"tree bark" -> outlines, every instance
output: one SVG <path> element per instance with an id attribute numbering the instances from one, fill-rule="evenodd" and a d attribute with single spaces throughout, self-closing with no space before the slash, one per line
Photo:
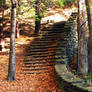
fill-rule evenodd
<path id="1" fill-rule="evenodd" d="M 40 0 L 36 0 L 35 5 L 35 34 L 37 34 L 39 32 L 40 28 L 41 19 L 40 14 L 40 5 L 41 1 Z"/>
<path id="2" fill-rule="evenodd" d="M 15 40 L 16 26 L 16 0 L 11 0 L 12 7 L 11 12 L 11 32 L 10 45 L 10 52 L 9 61 L 8 74 L 7 80 L 10 81 L 15 80 Z"/>
<path id="3" fill-rule="evenodd" d="M 20 34 L 19 25 L 19 21 L 17 17 L 16 22 L 16 38 L 19 38 Z M 17 11 L 17 15 L 19 15 L 19 10 L 20 12 L 19 8 L 20 4 L 20 0 L 17 0 L 17 4 L 16 7 Z"/>
<path id="4" fill-rule="evenodd" d="M 19 23 L 17 19 L 16 30 L 16 38 L 19 38 L 20 34 L 19 27 Z"/>
<path id="5" fill-rule="evenodd" d="M 87 0 L 85 0 L 86 4 L 87 16 L 88 23 L 89 31 L 89 37 L 88 42 L 89 54 L 89 71 L 92 72 L 92 20 L 91 16 L 90 9 L 89 1 Z"/>
<path id="6" fill-rule="evenodd" d="M 78 36 L 79 40 L 79 44 L 78 48 L 79 52 L 78 50 L 79 54 L 78 52 L 79 55 L 78 56 L 79 60 L 78 58 L 79 62 L 78 60 L 79 64 L 78 68 L 79 66 L 79 70 L 83 75 L 87 75 L 88 73 L 88 50 L 87 45 L 86 32 L 86 26 L 85 13 L 86 15 L 85 8 L 85 0 L 79 0 L 78 3 L 79 4 L 78 7 L 79 5 L 78 10 L 79 8 L 78 13 L 79 13 L 78 16 L 78 24 L 79 22 L 78 27 L 78 34 L 79 38 Z"/>

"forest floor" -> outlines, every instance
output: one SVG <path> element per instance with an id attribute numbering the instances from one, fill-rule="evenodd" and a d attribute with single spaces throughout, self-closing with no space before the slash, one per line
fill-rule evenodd
<path id="1" fill-rule="evenodd" d="M 0 52 L 0 60 L 1 58 L 0 63 L 0 92 L 63 92 L 63 90 L 59 89 L 56 83 L 55 84 L 54 72 L 41 74 L 36 74 L 26 75 L 22 73 L 21 72 L 21 68 L 23 64 L 24 59 L 26 54 L 26 49 L 28 45 L 34 41 L 36 37 L 26 36 L 23 35 L 21 36 L 20 37 L 16 39 L 16 81 L 13 81 L 9 82 L 6 80 L 8 72 L 8 68 L 9 56 L 9 49 L 7 49 L 7 51 Z M 42 23 L 47 23 L 47 20 L 54 20 L 54 23 L 61 21 L 67 21 L 67 20 L 71 14 L 74 9 L 75 8 L 71 8 L 63 9 L 58 8 L 56 9 L 48 9 L 48 16 L 42 19 Z M 9 44 L 9 38 L 6 39 Z M 51 23 L 50 21 L 48 24 Z"/>

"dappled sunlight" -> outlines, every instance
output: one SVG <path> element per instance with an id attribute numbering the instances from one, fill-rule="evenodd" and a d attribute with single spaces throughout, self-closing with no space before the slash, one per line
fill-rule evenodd
<path id="1" fill-rule="evenodd" d="M 56 15 L 53 15 L 46 17 L 42 19 L 42 23 L 49 21 L 49 22 L 53 21 L 55 24 L 55 22 L 66 21 L 67 19 L 63 16 L 59 14 L 54 14 Z"/>
<path id="2" fill-rule="evenodd" d="M 48 8 L 48 16 L 44 18 L 42 18 L 42 23 L 47 23 L 45 22 L 50 23 L 54 23 L 62 21 L 67 21 L 72 13 L 72 12 L 76 12 L 77 10 L 77 8 L 73 6 L 74 7 L 70 8 L 62 9 L 58 8 L 54 10 L 50 8 L 49 10 Z"/>
<path id="3" fill-rule="evenodd" d="M 25 44 L 29 44 L 31 40 L 32 41 L 37 37 L 24 37 L 22 36 L 16 40 L 16 44 L 22 45 Z"/>

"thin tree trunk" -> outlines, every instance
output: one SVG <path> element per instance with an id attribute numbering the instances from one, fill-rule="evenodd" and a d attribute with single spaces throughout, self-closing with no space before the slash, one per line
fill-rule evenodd
<path id="1" fill-rule="evenodd" d="M 79 4 L 78 2 L 79 6 L 78 4 L 79 8 L 78 6 L 79 11 L 78 9 L 79 13 L 78 11 L 79 15 L 78 18 L 79 18 L 78 22 L 79 20 L 78 29 L 78 34 L 79 38 L 78 36 L 79 40 L 79 46 L 78 48 L 79 52 L 78 50 L 79 54 L 78 56 L 80 57 L 78 57 L 79 59 L 78 63 L 79 61 L 79 70 L 83 75 L 87 75 L 88 73 L 88 52 L 87 45 L 86 32 L 86 25 L 84 24 L 86 24 L 85 20 L 86 22 L 85 17 L 85 0 L 79 0 Z"/>
<path id="2" fill-rule="evenodd" d="M 40 0 L 36 0 L 36 1 L 35 5 L 36 3 L 35 10 L 35 34 L 37 34 L 39 32 L 40 28 L 41 19 L 40 14 L 40 5 L 41 1 Z"/>
<path id="3" fill-rule="evenodd" d="M 16 22 L 16 38 L 19 38 L 20 34 L 19 25 L 19 21 L 17 17 Z M 17 0 L 17 4 L 16 6 L 17 12 L 17 16 L 19 13 L 20 0 Z"/>
<path id="4" fill-rule="evenodd" d="M 90 38 L 92 43 L 92 25 L 91 14 L 90 9 L 89 0 L 85 0 L 87 13 L 87 17 L 89 30 L 89 40 Z"/>
<path id="5" fill-rule="evenodd" d="M 19 22 L 17 20 L 16 29 L 16 38 L 19 38 L 20 34 L 19 27 Z"/>
<path id="6" fill-rule="evenodd" d="M 10 52 L 9 61 L 8 74 L 7 80 L 10 81 L 15 80 L 15 35 L 16 31 L 15 33 L 16 29 L 16 0 L 11 0 L 12 7 L 11 12 L 11 32 L 10 45 Z"/>
<path id="7" fill-rule="evenodd" d="M 85 0 L 86 4 L 87 13 L 87 17 L 89 30 L 89 38 L 88 42 L 89 54 L 89 71 L 92 72 L 92 21 L 91 17 L 90 8 L 89 1 L 87 0 Z"/>

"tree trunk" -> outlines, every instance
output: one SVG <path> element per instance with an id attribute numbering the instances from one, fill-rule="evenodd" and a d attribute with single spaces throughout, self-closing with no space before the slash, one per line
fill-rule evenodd
<path id="1" fill-rule="evenodd" d="M 10 81 L 15 80 L 15 40 L 16 26 L 16 0 L 11 0 L 12 7 L 11 12 L 11 32 L 10 45 L 10 52 L 9 61 L 8 74 L 7 80 Z"/>
<path id="2" fill-rule="evenodd" d="M 86 4 L 87 13 L 87 17 L 89 30 L 89 38 L 88 42 L 89 54 L 89 71 L 92 72 L 92 21 L 91 17 L 90 8 L 89 1 L 87 0 L 85 0 Z"/>
<path id="3" fill-rule="evenodd" d="M 87 45 L 86 32 L 86 27 L 85 23 L 86 25 L 85 14 L 86 14 L 85 9 L 85 0 L 79 0 L 78 5 L 79 3 L 78 7 L 79 5 L 78 10 L 79 8 L 78 13 L 79 13 L 78 16 L 79 14 L 78 19 L 79 23 L 78 21 L 79 25 L 78 23 L 78 34 L 79 38 L 78 36 L 79 40 L 79 44 L 78 48 L 79 52 L 78 50 L 79 54 L 78 52 L 79 56 L 78 54 L 79 58 L 78 56 L 79 60 L 78 58 L 79 62 L 78 60 L 79 64 L 78 68 L 79 66 L 79 70 L 83 75 L 87 75 L 88 73 L 88 52 Z"/>
<path id="4" fill-rule="evenodd" d="M 19 38 L 20 34 L 19 25 L 19 21 L 17 17 L 16 22 L 16 38 Z M 20 0 L 17 0 L 17 4 L 16 7 L 17 11 L 17 15 L 19 15 L 19 10 L 20 12 L 19 8 L 20 4 Z"/>
<path id="5" fill-rule="evenodd" d="M 40 28 L 41 19 L 40 14 L 40 5 L 41 1 L 40 0 L 36 0 L 36 1 L 35 5 L 36 3 L 35 10 L 35 34 L 37 34 L 39 32 Z"/>
<path id="6" fill-rule="evenodd" d="M 19 38 L 20 34 L 19 27 L 19 22 L 17 20 L 16 29 L 16 38 Z"/>

